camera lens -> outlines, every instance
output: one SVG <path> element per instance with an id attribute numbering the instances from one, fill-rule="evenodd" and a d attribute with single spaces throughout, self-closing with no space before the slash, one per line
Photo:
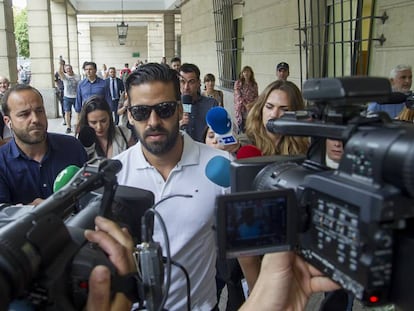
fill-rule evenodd
<path id="1" fill-rule="evenodd" d="M 341 163 L 340 170 L 345 172 L 372 184 L 377 184 L 381 186 L 387 183 L 391 184 L 404 192 L 411 197 L 414 197 L 414 129 L 411 125 L 391 124 L 387 127 L 361 128 L 346 144 L 344 160 Z"/>
<path id="2" fill-rule="evenodd" d="M 261 170 L 257 175 L 254 180 L 253 185 L 254 189 L 259 190 L 270 190 L 284 188 L 291 188 L 296 189 L 299 185 L 303 183 L 305 176 L 312 173 L 316 172 L 307 168 L 295 162 L 288 162 L 278 162 L 268 165 Z"/>

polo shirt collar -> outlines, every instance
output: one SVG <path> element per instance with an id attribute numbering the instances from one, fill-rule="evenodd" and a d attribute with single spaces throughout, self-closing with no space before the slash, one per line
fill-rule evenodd
<path id="1" fill-rule="evenodd" d="M 14 136 L 10 141 L 10 153 L 12 158 L 17 158 L 20 156 L 25 157 L 23 158 L 28 158 L 27 155 L 24 154 L 17 145 Z M 56 150 L 58 147 L 55 141 L 51 140 L 49 136 L 51 134 L 47 133 L 47 138 L 46 136 L 47 141 L 48 149 L 44 157 L 42 158 L 44 159 L 47 157 L 51 150 Z"/>
<path id="2" fill-rule="evenodd" d="M 177 164 L 178 167 L 181 166 L 198 165 L 200 157 L 200 149 L 198 145 L 187 133 L 180 131 L 180 135 L 184 138 L 184 146 L 182 155 L 180 160 Z M 142 145 L 140 141 L 132 148 L 137 148 L 138 152 L 138 156 L 139 160 L 137 162 L 137 169 L 143 169 L 153 167 L 146 159 L 142 151 Z"/>

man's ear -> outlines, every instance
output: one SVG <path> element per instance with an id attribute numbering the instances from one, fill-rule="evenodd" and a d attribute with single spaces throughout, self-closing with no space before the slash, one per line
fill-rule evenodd
<path id="1" fill-rule="evenodd" d="M 128 108 L 127 111 L 126 110 L 128 120 L 131 125 L 134 125 L 135 120 L 133 118 Z"/>
<path id="2" fill-rule="evenodd" d="M 12 123 L 10 117 L 6 116 L 3 116 L 4 123 L 11 129 L 12 127 Z"/>

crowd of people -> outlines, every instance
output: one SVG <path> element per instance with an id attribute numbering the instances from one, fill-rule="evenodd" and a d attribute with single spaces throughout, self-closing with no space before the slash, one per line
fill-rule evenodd
<path id="1" fill-rule="evenodd" d="M 218 310 L 219 291 L 226 284 L 229 289 L 227 310 L 303 310 L 312 292 L 337 290 L 338 286 L 292 252 L 241 257 L 236 260 L 217 261 L 214 231 L 215 198 L 230 191 L 210 181 L 203 170 L 212 158 L 218 156 L 233 160 L 241 147 L 248 144 L 256 146 L 264 156 L 281 155 L 306 155 L 311 144 L 310 137 L 298 137 L 271 133 L 266 127 L 268 120 L 281 118 L 286 112 L 303 110 L 305 105 L 300 89 L 288 79 L 290 72 L 287 62 L 277 64 L 275 81 L 268 84 L 260 94 L 252 66 L 244 66 L 234 86 L 234 104 L 226 106 L 223 91 L 215 89 L 215 75 L 206 73 L 202 82 L 199 66 L 183 62 L 175 56 L 168 65 L 166 58 L 159 63 L 136 63 L 131 70 L 127 63 L 118 74 L 116 68 L 104 65 L 98 74 L 96 63 L 89 61 L 83 64 L 83 79 L 73 72 L 72 66 L 61 59 L 55 77 L 57 89 L 62 85 L 61 101 L 67 135 L 74 131 L 76 137 L 48 132 L 48 125 L 42 94 L 35 88 L 26 84 L 11 86 L 7 78 L 0 76 L 1 119 L 0 126 L 0 203 L 36 206 L 53 193 L 53 183 L 59 172 L 69 165 L 83 166 L 88 159 L 99 157 L 117 159 L 123 164 L 117 176 L 119 185 L 148 190 L 154 194 L 157 208 L 166 225 L 170 241 L 171 257 L 186 268 L 190 281 L 191 310 Z M 85 235 L 92 242 L 98 243 L 108 255 L 121 276 L 135 270 L 132 257 L 133 245 L 130 235 L 112 221 L 99 217 L 95 220 L 97 231 L 86 230 Z M 124 296 L 111 297 L 109 270 L 98 266 L 91 274 L 87 310 L 129 310 L 132 303 Z M 217 134 L 207 125 L 206 116 L 210 108 L 219 107 L 233 107 L 236 143 L 229 145 L 218 143 Z M 171 285 L 165 307 L 169 310 L 185 310 L 187 302 L 186 278 L 180 269 L 172 269 Z M 400 65 L 391 70 L 390 81 L 394 91 L 407 93 L 412 87 L 412 70 L 410 66 Z M 328 139 L 324 143 L 323 166 L 337 170 L 346 142 Z M 391 108 L 371 102 L 366 112 L 373 114 L 384 111 L 392 118 L 412 122 L 413 115 L 403 104 Z M 86 130 L 94 133 L 92 153 L 80 137 Z M 162 229 L 156 220 L 152 239 L 165 245 Z M 249 296 L 245 302 L 241 281 L 246 278 Z M 78 116 L 72 121 L 73 110 Z"/>

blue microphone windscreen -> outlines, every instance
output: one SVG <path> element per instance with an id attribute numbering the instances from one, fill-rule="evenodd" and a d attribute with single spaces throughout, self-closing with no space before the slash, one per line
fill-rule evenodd
<path id="1" fill-rule="evenodd" d="M 232 125 L 231 120 L 227 112 L 224 108 L 220 107 L 213 107 L 207 112 L 206 117 L 206 121 L 210 128 L 216 133 L 220 135 L 227 133 L 231 130 Z"/>
<path id="2" fill-rule="evenodd" d="M 216 156 L 212 158 L 207 164 L 205 169 L 205 173 L 208 179 L 214 183 L 222 187 L 230 187 L 230 160 L 222 156 Z"/>

